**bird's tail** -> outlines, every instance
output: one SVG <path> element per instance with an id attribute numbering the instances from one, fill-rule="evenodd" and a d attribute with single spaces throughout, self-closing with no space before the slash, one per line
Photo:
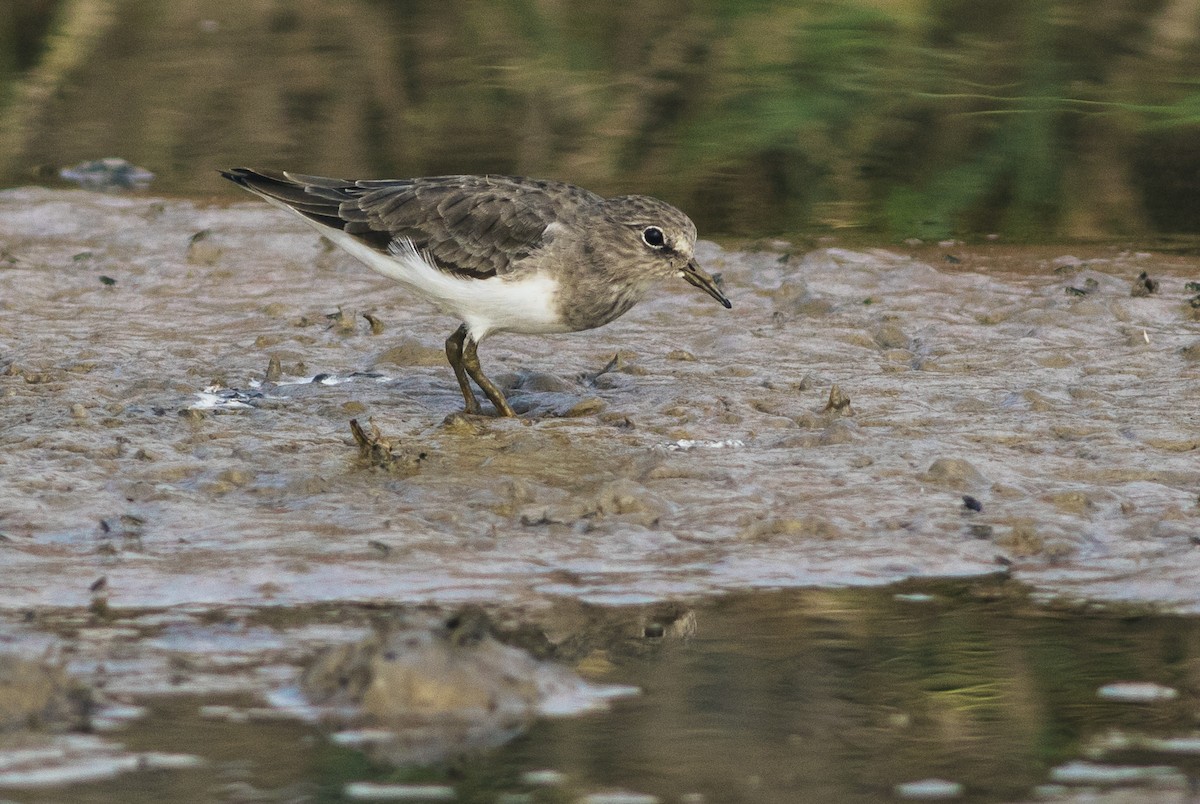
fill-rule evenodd
<path id="1" fill-rule="evenodd" d="M 238 167 L 220 171 L 222 176 L 277 206 L 283 207 L 319 223 L 343 230 L 346 222 L 340 213 L 342 203 L 356 199 L 362 192 L 354 182 L 340 179 L 312 176 L 287 172 Z"/>

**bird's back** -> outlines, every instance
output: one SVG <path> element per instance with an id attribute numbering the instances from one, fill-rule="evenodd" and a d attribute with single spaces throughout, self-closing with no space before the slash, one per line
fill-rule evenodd
<path id="1" fill-rule="evenodd" d="M 482 279 L 503 274 L 543 245 L 543 235 L 552 223 L 575 219 L 588 209 L 603 204 L 603 198 L 589 191 L 563 182 L 494 175 L 433 177 L 410 179 L 355 181 L 264 170 L 237 168 L 222 173 L 225 177 L 276 204 L 305 217 L 318 226 L 341 231 L 381 254 L 387 254 L 400 241 L 408 241 L 417 252 L 430 255 L 439 269 L 458 276 Z"/>

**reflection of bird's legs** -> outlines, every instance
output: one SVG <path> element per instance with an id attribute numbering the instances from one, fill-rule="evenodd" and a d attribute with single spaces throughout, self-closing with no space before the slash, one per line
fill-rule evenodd
<path id="1" fill-rule="evenodd" d="M 464 323 L 446 340 L 445 347 L 448 360 L 454 371 L 465 401 L 466 413 L 478 415 L 481 411 L 480 406 L 470 386 L 467 374 L 467 370 L 464 366 L 464 342 L 467 337 L 467 327 Z M 474 364 L 478 367 L 477 357 Z M 474 356 L 474 348 L 472 348 L 472 356 Z"/>

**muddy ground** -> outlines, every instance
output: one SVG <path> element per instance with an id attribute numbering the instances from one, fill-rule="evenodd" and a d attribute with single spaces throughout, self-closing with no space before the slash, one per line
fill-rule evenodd
<path id="1" fill-rule="evenodd" d="M 749 253 L 702 243 L 700 258 L 726 285 L 732 312 L 679 282 L 600 331 L 548 337 L 498 335 L 481 348 L 482 361 L 527 414 L 516 421 L 450 419 L 462 403 L 441 347 L 455 325 L 280 213 L 255 202 L 230 207 L 23 188 L 0 193 L 0 470 L 2 474 L 0 608 L 87 605 L 101 576 L 113 607 L 336 601 L 518 601 L 560 596 L 619 603 L 760 586 L 881 583 L 905 577 L 988 573 L 1003 569 L 1049 593 L 1161 603 L 1200 611 L 1199 421 L 1200 327 L 1185 283 L 1200 279 L 1200 259 L 1111 247 L 920 246 L 887 249 L 779 248 Z M 388 471 L 359 458 L 349 420 L 374 421 L 401 459 Z M 1130 295 L 1143 270 L 1160 285 L 1150 295 Z M 825 410 L 834 384 L 851 399 L 848 409 Z M 266 381 L 272 357 L 282 372 Z"/>

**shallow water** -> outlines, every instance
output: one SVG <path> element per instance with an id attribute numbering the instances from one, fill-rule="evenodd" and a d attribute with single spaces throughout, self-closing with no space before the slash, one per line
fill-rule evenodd
<path id="1" fill-rule="evenodd" d="M 1017 583 L 1000 581 L 851 590 L 798 590 L 731 595 L 665 611 L 580 606 L 564 600 L 553 609 L 523 614 L 548 635 L 571 635 L 557 644 L 556 659 L 598 683 L 638 686 L 640 695 L 616 701 L 611 710 L 572 718 L 543 718 L 505 747 L 420 769 L 396 769 L 341 741 L 330 729 L 299 720 L 265 703 L 271 692 L 294 684 L 299 667 L 322 645 L 338 644 L 396 612 L 348 606 L 268 611 L 140 612 L 106 620 L 46 612 L 24 627 L 50 634 L 73 672 L 96 678 L 96 664 L 104 665 L 108 700 L 145 707 L 140 717 L 119 716 L 91 740 L 89 763 L 62 763 L 77 773 L 98 773 L 129 757 L 124 773 L 64 787 L 35 784 L 12 771 L 12 754 L 0 749 L 0 791 L 19 801 L 146 801 L 303 801 L 352 799 L 353 784 L 405 785 L 426 787 L 425 800 L 558 802 L 618 791 L 656 797 L 620 801 L 876 801 L 893 799 L 900 786 L 930 780 L 958 786 L 970 801 L 1185 801 L 1198 768 L 1195 716 L 1200 623 L 1179 616 L 1137 616 L 1087 608 L 1034 606 Z M 1158 695 L 1106 701 L 1103 687 L 1136 681 Z M 154 688 L 159 663 L 170 667 L 170 688 Z M 6 641 L 16 637 L 11 620 L 4 627 Z"/>
<path id="2" fill-rule="evenodd" d="M 992 611 L 954 595 L 930 608 L 874 591 L 767 593 L 782 588 L 882 585 L 903 579 L 1002 574 L 1028 585 L 1037 600 L 1092 600 L 1200 612 L 1196 379 L 1200 369 L 1200 324 L 1190 303 L 1200 271 L 1196 257 L 1115 247 L 905 246 L 887 249 L 775 244 L 750 252 L 701 243 L 700 262 L 722 276 L 732 312 L 679 282 L 600 331 L 552 337 L 496 336 L 480 350 L 486 371 L 507 386 L 520 420 L 467 419 L 441 344 L 455 326 L 277 212 L 257 202 L 226 206 L 24 188 L 0 193 L 0 648 L 32 657 L 48 653 L 106 697 L 101 726 L 121 729 L 115 740 L 56 748 L 79 767 L 149 767 L 77 792 L 98 801 L 131 784 L 146 801 L 212 784 L 219 800 L 270 787 L 275 797 L 338 795 L 344 781 L 387 781 L 397 774 L 269 705 L 268 693 L 293 684 L 318 647 L 362 638 L 374 612 L 417 603 L 442 609 L 475 600 L 563 635 L 553 656 L 596 682 L 642 686 L 646 694 L 604 715 L 544 723 L 497 753 L 429 774 L 467 801 L 531 787 L 514 774 L 549 767 L 567 774 L 551 801 L 609 788 L 771 802 L 809 794 L 872 801 L 903 782 L 943 775 L 990 799 L 1021 797 L 1111 724 L 1189 735 L 1195 661 L 1192 619 L 1065 618 L 1032 607 L 990 629 Z M 694 606 L 697 636 L 641 650 L 639 610 L 579 606 Z M 1185 694 L 1162 706 L 1096 704 L 1096 688 L 1121 680 L 1176 685 Z M 359 457 L 349 420 L 373 421 L 398 458 L 389 469 Z M 977 670 L 975 648 L 946 633 L 964 618 L 991 635 Z M 1013 693 L 1033 677 L 1053 687 L 1060 675 L 1070 694 Z M 1141 271 L 1160 284 L 1153 295 L 1131 296 Z M 274 765 L 255 752 L 281 744 L 296 748 Z M 185 767 L 196 754 L 219 763 L 220 774 Z M 741 706 L 724 706 L 725 688 L 745 683 Z M 1000 714 L 989 709 L 995 688 L 1013 694 Z M 861 702 L 894 681 L 891 699 Z M 1179 773 L 1152 781 L 1180 791 Z M 828 405 L 835 384 L 850 406 Z M 1070 663 L 1053 658 L 1073 638 Z"/>

